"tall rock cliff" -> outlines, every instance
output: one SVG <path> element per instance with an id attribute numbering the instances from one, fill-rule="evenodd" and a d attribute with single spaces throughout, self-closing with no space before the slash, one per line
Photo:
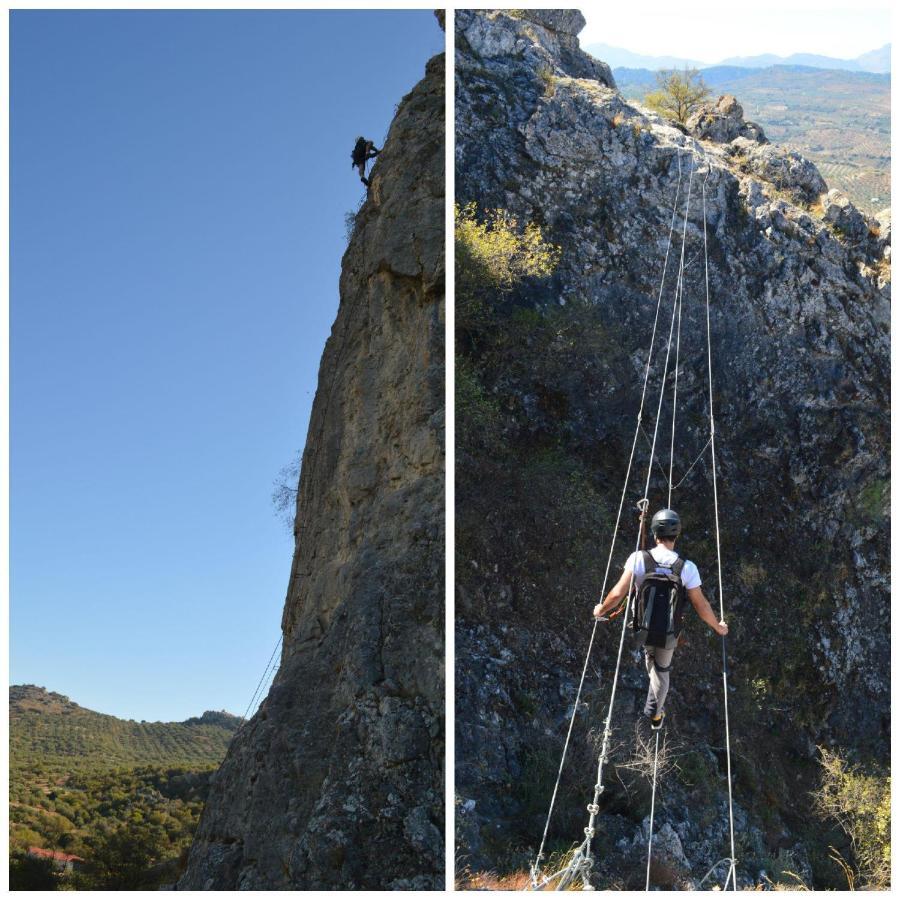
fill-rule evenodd
<path id="1" fill-rule="evenodd" d="M 607 69 L 578 51 L 579 12 L 459 11 L 456 17 L 456 158 L 458 202 L 507 211 L 520 224 L 535 223 L 562 254 L 553 276 L 528 279 L 460 340 L 463 371 L 471 374 L 466 403 L 457 409 L 457 812 L 459 856 L 471 870 L 522 871 L 538 847 L 601 586 L 635 422 L 676 195 L 675 234 L 680 237 L 689 180 L 693 193 L 687 219 L 673 498 L 686 526 L 679 549 L 696 562 L 716 608 L 715 560 L 708 416 L 701 184 L 705 184 L 717 453 L 726 615 L 730 624 L 730 697 L 739 883 L 744 887 L 791 869 L 813 886 L 840 886 L 843 875 L 828 855 L 829 842 L 851 857 L 846 841 L 816 810 L 812 795 L 820 783 L 819 745 L 883 773 L 889 746 L 888 444 L 889 440 L 889 224 L 868 219 L 827 187 L 812 163 L 770 144 L 729 97 L 681 127 L 621 98 Z M 718 640 L 693 616 L 674 662 L 666 739 L 670 762 L 660 783 L 655 828 L 668 861 L 656 884 L 693 887 L 712 864 L 728 854 L 721 661 Z M 600 887 L 643 887 L 649 790 L 639 722 L 646 682 L 639 651 L 628 641 L 614 717 L 613 773 L 602 799 L 594 882 Z M 551 848 L 561 850 L 582 839 L 620 633 L 618 619 L 599 630 L 550 835 Z M 681 240 L 670 256 L 644 430 L 652 433 Z M 665 400 L 660 430 L 663 451 L 650 484 L 652 508 L 666 505 L 671 402 Z M 627 510 L 642 496 L 650 443 L 640 439 Z M 628 511 L 612 561 L 617 575 L 634 542 L 636 514 Z"/>
<path id="2" fill-rule="evenodd" d="M 444 58 L 430 60 L 423 80 L 403 99 L 372 171 L 369 195 L 359 212 L 342 265 L 339 311 L 323 355 L 300 477 L 295 530 L 296 546 L 282 623 L 283 647 L 279 671 L 259 711 L 237 734 L 215 779 L 179 889 L 432 889 L 443 885 L 443 615 L 444 365 Z"/>

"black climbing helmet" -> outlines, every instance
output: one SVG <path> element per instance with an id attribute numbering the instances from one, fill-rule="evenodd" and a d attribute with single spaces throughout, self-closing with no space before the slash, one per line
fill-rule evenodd
<path id="1" fill-rule="evenodd" d="M 651 521 L 651 531 L 655 539 L 664 538 L 676 538 L 680 535 L 681 529 L 681 523 L 680 518 L 674 510 L 668 509 L 663 509 L 654 514 Z"/>

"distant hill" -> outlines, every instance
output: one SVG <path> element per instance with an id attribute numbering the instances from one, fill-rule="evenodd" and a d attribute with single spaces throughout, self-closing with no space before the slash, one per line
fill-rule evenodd
<path id="1" fill-rule="evenodd" d="M 729 93 L 735 95 L 744 108 L 746 118 L 758 122 L 772 141 L 796 150 L 816 163 L 829 186 L 840 189 L 860 208 L 871 214 L 890 206 L 890 75 L 780 65 L 761 69 L 732 66 L 719 66 L 703 69 L 702 76 L 715 94 Z M 620 91 L 629 99 L 640 101 L 656 82 L 655 72 L 649 69 L 615 68 L 613 72 Z"/>
<path id="2" fill-rule="evenodd" d="M 65 696 L 33 685 L 13 685 L 9 691 L 10 765 L 14 769 L 39 765 L 48 769 L 61 769 L 67 772 L 110 770 L 145 765 L 172 765 L 189 766 L 214 764 L 220 762 L 241 719 L 224 712 L 208 712 L 184 722 L 139 722 L 121 719 L 83 708 Z"/>
<path id="3" fill-rule="evenodd" d="M 613 68 L 623 67 L 653 69 L 668 68 L 682 68 L 687 67 L 702 68 L 709 63 L 673 56 L 656 56 L 632 52 L 626 49 L 603 43 L 595 43 L 584 47 L 584 51 L 605 62 Z"/>
<path id="4" fill-rule="evenodd" d="M 657 56 L 642 54 L 603 43 L 594 43 L 584 47 L 585 51 L 607 63 L 614 69 L 620 67 L 649 69 L 690 67 L 708 69 L 719 66 L 736 66 L 744 68 L 765 68 L 777 65 L 796 65 L 833 70 L 880 73 L 891 73 L 891 45 L 887 44 L 882 47 L 862 54 L 852 59 L 845 59 L 815 54 L 799 53 L 784 57 L 773 54 L 728 58 L 715 63 L 711 63 L 674 56 Z"/>
<path id="5" fill-rule="evenodd" d="M 890 73 L 890 43 L 880 48 L 866 53 L 852 59 L 844 59 L 814 54 L 798 53 L 785 57 L 769 54 L 747 57 L 732 57 L 721 61 L 718 65 L 757 68 L 764 68 L 777 65 L 793 65 L 835 70 L 880 73 Z"/>

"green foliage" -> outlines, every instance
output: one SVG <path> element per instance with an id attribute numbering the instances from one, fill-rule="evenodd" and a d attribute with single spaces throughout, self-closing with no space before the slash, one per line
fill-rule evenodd
<path id="1" fill-rule="evenodd" d="M 692 751 L 684 754 L 676 763 L 676 769 L 682 783 L 691 788 L 700 796 L 707 800 L 713 798 L 717 789 L 716 778 L 717 774 L 712 763 L 707 755 L 698 751 Z"/>
<path id="2" fill-rule="evenodd" d="M 12 804 L 10 811 L 10 850 L 21 858 L 31 845 L 60 850 L 82 857 L 86 862 L 78 877 L 80 885 L 104 889 L 133 889 L 139 886 L 153 886 L 150 868 L 166 859 L 175 859 L 189 846 L 207 796 L 212 767 L 197 771 L 178 767 L 142 767 L 126 771 L 83 773 L 69 777 L 54 775 L 50 783 L 43 782 L 33 805 Z M 32 877 L 32 867 L 18 862 L 20 876 Z M 58 883 L 67 882 L 63 876 L 54 876 Z"/>
<path id="3" fill-rule="evenodd" d="M 543 278 L 549 276 L 557 266 L 560 255 L 559 248 L 545 241 L 540 227 L 530 222 L 522 228 L 513 216 L 501 209 L 487 210 L 479 219 L 476 203 L 455 207 L 456 307 L 457 323 L 463 332 L 470 332 L 484 326 L 490 319 L 494 307 L 509 299 L 516 288 L 527 278 Z"/>
<path id="4" fill-rule="evenodd" d="M 822 784 L 815 796 L 817 807 L 820 813 L 835 820 L 850 839 L 856 866 L 852 879 L 870 889 L 885 890 L 890 888 L 890 775 L 880 771 L 867 772 L 851 764 L 838 753 L 821 747 Z"/>
<path id="5" fill-rule="evenodd" d="M 28 857 L 23 854 L 11 854 L 9 870 L 10 877 L 9 885 L 10 891 L 24 891 L 57 890 L 60 880 L 54 870 L 53 865 L 50 861 Z"/>
<path id="6" fill-rule="evenodd" d="M 135 890 L 149 885 L 149 869 L 173 851 L 169 836 L 160 824 L 133 820 L 127 824 L 99 834 L 92 842 L 90 866 L 89 871 L 95 882 L 108 890 Z"/>
<path id="7" fill-rule="evenodd" d="M 500 451 L 499 439 L 502 426 L 502 416 L 497 401 L 485 389 L 479 378 L 477 370 L 464 358 L 458 358 L 455 368 L 455 407 L 457 419 L 457 437 L 461 446 L 470 449 L 478 447 Z"/>
<path id="8" fill-rule="evenodd" d="M 155 723 L 124 721 L 85 709 L 61 696 L 30 685 L 10 688 L 10 877 L 25 883 L 38 883 L 42 870 L 24 855 L 32 845 L 81 856 L 86 862 L 75 875 L 51 874 L 53 888 L 132 889 L 139 886 L 152 887 L 172 874 L 157 869 L 161 863 L 175 860 L 190 843 L 207 795 L 210 775 L 224 756 L 239 719 L 226 713 L 211 713 L 179 723 Z"/>
<path id="9" fill-rule="evenodd" d="M 656 73 L 657 88 L 646 95 L 644 103 L 661 114 L 682 124 L 686 123 L 689 117 L 705 102 L 710 99 L 710 91 L 699 71 L 693 68 L 686 68 L 682 70 L 667 70 Z"/>
<path id="10" fill-rule="evenodd" d="M 861 517 L 874 523 L 881 523 L 887 515 L 890 497 L 890 484 L 888 480 L 882 479 L 872 482 L 864 487 L 858 496 L 857 508 Z"/>
<path id="11" fill-rule="evenodd" d="M 545 241 L 541 229 L 532 222 L 522 226 L 504 210 L 487 210 L 480 218 L 474 202 L 455 209 L 456 285 L 457 325 L 461 352 L 456 365 L 456 397 L 457 433 L 460 446 L 471 451 L 503 452 L 500 438 L 504 425 L 504 414 L 497 398 L 485 383 L 485 362 L 494 355 L 492 348 L 505 343 L 504 326 L 512 319 L 519 326 L 528 315 L 540 316 L 516 305 L 519 291 L 529 282 L 549 277 L 559 262 L 560 249 Z"/>

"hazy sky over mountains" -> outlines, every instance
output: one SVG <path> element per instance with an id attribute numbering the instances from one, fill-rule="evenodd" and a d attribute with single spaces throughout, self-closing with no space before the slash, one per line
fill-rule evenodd
<path id="1" fill-rule="evenodd" d="M 635 53 L 684 57 L 712 64 L 732 56 L 746 56 L 769 53 L 785 56 L 795 53 L 811 53 L 850 59 L 891 42 L 890 10 L 886 4 L 857 4 L 851 9 L 816 9 L 810 4 L 794 2 L 787 6 L 767 2 L 741 6 L 739 14 L 722 12 L 728 7 L 692 4 L 690 9 L 655 4 L 585 5 L 582 9 L 588 24 L 579 36 L 582 47 L 599 42 L 627 48 Z"/>

